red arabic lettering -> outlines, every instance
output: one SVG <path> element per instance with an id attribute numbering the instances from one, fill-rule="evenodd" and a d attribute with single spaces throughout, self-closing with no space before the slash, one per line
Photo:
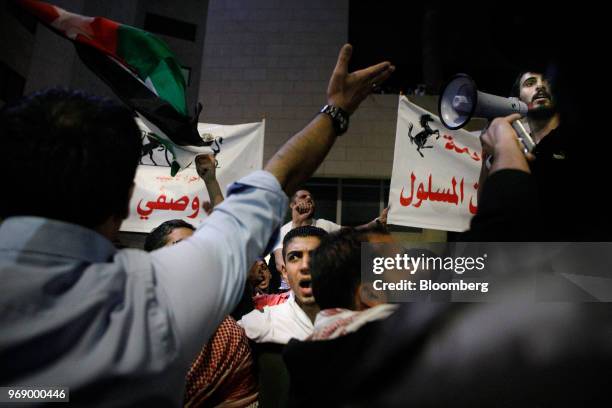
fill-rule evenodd
<path id="1" fill-rule="evenodd" d="M 477 212 L 477 205 L 473 205 L 472 202 L 472 198 L 470 198 L 469 206 L 469 210 L 471 214 L 475 215 Z M 479 186 L 478 182 L 476 182 L 473 187 L 477 192 Z"/>
<path id="2" fill-rule="evenodd" d="M 144 220 L 148 219 L 148 216 L 152 213 L 154 209 L 150 207 L 148 211 L 146 209 L 142 209 L 141 206 L 142 200 L 140 200 L 137 206 L 137 212 L 140 216 L 140 219 Z"/>
<path id="3" fill-rule="evenodd" d="M 416 178 L 414 174 L 415 173 L 411 173 L 411 194 L 408 198 L 403 196 L 404 188 L 402 188 L 400 195 L 400 204 L 403 206 L 409 206 L 411 203 L 413 198 L 414 188 L 414 182 Z"/>
<path id="4" fill-rule="evenodd" d="M 197 196 L 193 199 L 192 204 L 192 210 L 194 210 L 194 213 L 188 216 L 188 218 L 196 218 L 198 214 L 200 209 L 200 204 L 199 199 Z"/>
<path id="5" fill-rule="evenodd" d="M 418 183 L 417 189 L 415 194 L 415 184 L 416 178 L 415 174 L 411 171 L 410 180 L 410 196 L 404 196 L 404 187 L 402 187 L 399 200 L 401 205 L 406 207 L 411 205 L 416 208 L 420 208 L 424 201 L 436 202 L 440 202 L 457 205 L 463 204 L 465 199 L 464 182 L 463 178 L 458 184 L 456 176 L 451 178 L 451 187 L 446 189 L 441 188 L 434 190 L 432 186 L 433 180 L 431 173 L 427 177 L 427 188 L 424 183 Z M 470 197 L 469 206 L 469 210 L 474 215 L 478 207 L 472 203 L 472 197 Z M 476 183 L 473 188 L 477 191 L 478 187 L 478 183 Z M 457 185 L 459 185 L 459 192 L 457 192 Z"/>
<path id="6" fill-rule="evenodd" d="M 142 199 L 138 202 L 137 211 L 141 219 L 146 220 L 154 210 L 161 210 L 182 212 L 186 210 L 190 200 L 186 195 L 174 200 L 167 201 L 166 195 L 162 194 L 154 201 L 149 201 L 142 207 L 143 200 Z M 195 218 L 199 212 L 199 200 L 197 196 L 192 200 L 192 210 L 196 211 L 191 215 L 187 217 L 191 218 Z"/>
<path id="7" fill-rule="evenodd" d="M 454 151 L 459 154 L 466 154 L 475 161 L 479 161 L 482 159 L 481 158 L 477 152 L 470 152 L 468 147 L 459 148 L 455 143 L 453 137 L 449 135 L 443 135 L 443 138 L 447 140 L 445 147 L 448 150 Z"/>

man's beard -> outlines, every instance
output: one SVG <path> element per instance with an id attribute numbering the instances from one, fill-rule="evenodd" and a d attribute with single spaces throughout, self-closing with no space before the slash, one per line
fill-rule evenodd
<path id="1" fill-rule="evenodd" d="M 552 101 L 552 97 L 546 90 L 541 90 L 534 95 L 532 99 L 532 103 L 528 112 L 528 117 L 535 120 L 544 120 L 549 119 L 556 114 L 556 109 L 554 104 Z M 537 105 L 533 104 L 534 100 L 544 98 L 548 99 L 548 103 L 544 105 Z"/>
<path id="2" fill-rule="evenodd" d="M 557 112 L 555 107 L 551 102 L 551 104 L 539 106 L 529 109 L 527 117 L 534 120 L 544 120 L 552 118 Z"/>

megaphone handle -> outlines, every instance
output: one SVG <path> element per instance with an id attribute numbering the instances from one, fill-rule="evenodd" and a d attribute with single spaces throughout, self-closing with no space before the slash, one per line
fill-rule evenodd
<path id="1" fill-rule="evenodd" d="M 526 154 L 530 153 L 535 149 L 535 144 L 529 133 L 520 121 L 521 120 L 517 120 L 512 123 L 512 127 L 516 132 L 521 143 L 523 147 L 523 152 Z M 486 169 L 489 171 L 493 162 L 494 158 L 493 156 L 488 156 L 485 162 Z"/>
<path id="2" fill-rule="evenodd" d="M 530 153 L 534 150 L 535 144 L 529 133 L 525 128 L 520 120 L 515 120 L 512 124 L 513 129 L 515 130 L 522 145 L 524 149 L 523 150 L 525 154 Z"/>

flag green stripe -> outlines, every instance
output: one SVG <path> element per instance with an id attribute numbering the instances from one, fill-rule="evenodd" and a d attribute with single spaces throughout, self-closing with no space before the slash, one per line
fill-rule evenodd
<path id="1" fill-rule="evenodd" d="M 117 54 L 137 70 L 139 77 L 144 81 L 149 77 L 160 97 L 168 102 L 180 113 L 187 116 L 185 93 L 186 85 L 178 61 L 166 44 L 148 32 L 132 27 L 121 25 L 118 31 Z"/>
<path id="2" fill-rule="evenodd" d="M 169 74 L 172 70 L 171 66 L 168 65 L 168 60 L 162 60 L 152 72 L 151 72 L 149 77 L 160 97 L 171 103 L 180 113 L 187 114 L 185 103 L 185 92 L 184 87 L 180 87 L 176 85 L 176 80 L 174 80 L 174 76 Z M 182 72 L 179 71 L 180 78 L 183 79 Z"/>

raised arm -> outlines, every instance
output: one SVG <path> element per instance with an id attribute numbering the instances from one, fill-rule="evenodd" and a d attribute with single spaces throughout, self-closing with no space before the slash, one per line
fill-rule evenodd
<path id="1" fill-rule="evenodd" d="M 335 141 L 336 136 L 331 118 L 326 114 L 319 114 L 301 131 L 295 135 L 270 159 L 265 168 L 276 177 L 287 195 L 291 196 L 297 188 L 311 176 L 326 156 Z M 350 115 L 357 109 L 359 105 L 370 93 L 374 87 L 384 81 L 391 75 L 395 68 L 390 62 L 385 62 L 351 73 L 347 71 L 352 52 L 352 46 L 346 43 L 341 50 L 327 89 L 327 103 L 342 109 Z"/>
<path id="2" fill-rule="evenodd" d="M 336 137 L 332 120 L 325 113 L 316 116 L 305 128 L 290 139 L 272 158 L 266 166 L 265 171 L 254 172 L 240 180 L 228 189 L 228 196 L 196 231 L 194 235 L 171 247 L 167 247 L 151 253 L 152 262 L 159 290 L 173 316 L 175 323 L 177 336 L 183 344 L 186 357 L 192 358 L 217 325 L 236 305 L 241 295 L 248 270 L 258 256 L 262 255 L 274 231 L 282 222 L 288 203 L 287 195 L 292 195 L 295 189 L 312 175 L 331 147 Z M 351 114 L 371 91 L 372 87 L 389 77 L 395 68 L 387 62 L 348 74 L 347 69 L 352 49 L 350 45 L 345 45 L 342 49 L 328 86 L 327 102 Z"/>
<path id="3" fill-rule="evenodd" d="M 223 202 L 224 199 L 222 191 L 216 177 L 216 160 L 213 154 L 209 154 L 207 155 L 200 155 L 196 157 L 195 162 L 197 172 L 204 182 L 212 204 L 212 208 Z"/>

